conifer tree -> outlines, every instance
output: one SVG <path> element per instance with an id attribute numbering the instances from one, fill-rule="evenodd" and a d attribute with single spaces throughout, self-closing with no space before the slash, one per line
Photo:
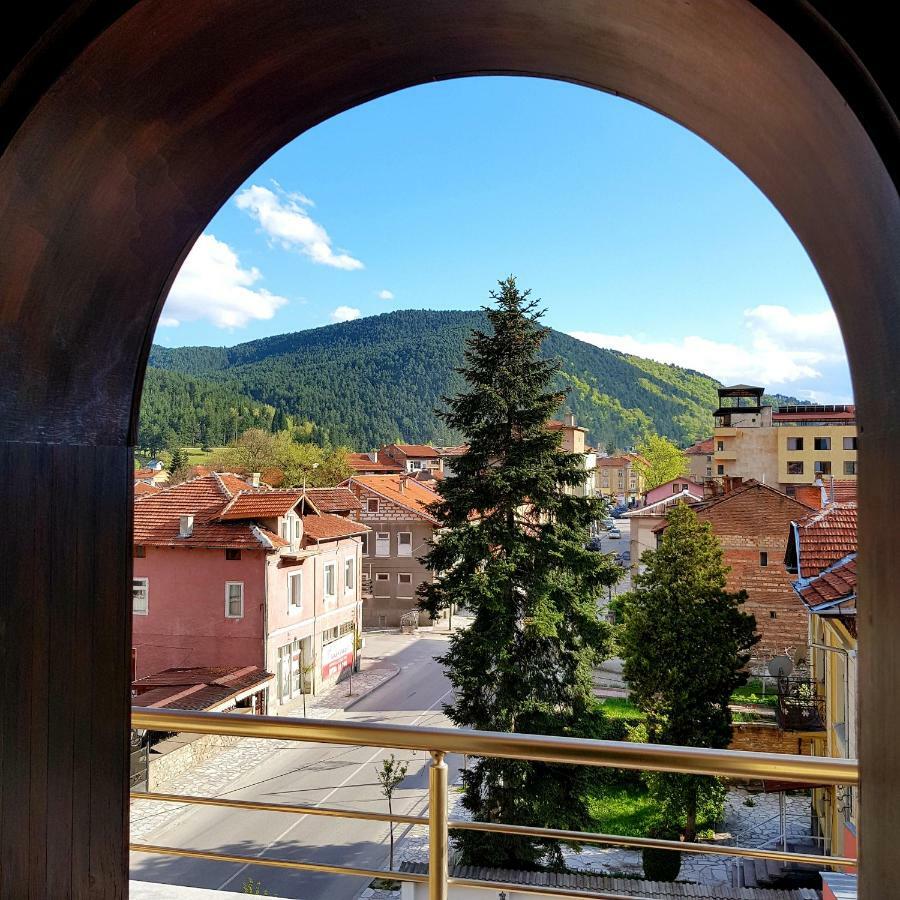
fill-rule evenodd
<path id="1" fill-rule="evenodd" d="M 646 713 L 647 739 L 653 743 L 725 749 L 731 742 L 732 724 L 729 702 L 734 690 L 746 683 L 750 648 L 759 640 L 754 616 L 741 611 L 747 592 L 728 592 L 722 550 L 708 522 L 700 522 L 695 512 L 681 503 L 668 512 L 666 528 L 656 550 L 645 551 L 641 558 L 643 571 L 635 576 L 633 590 L 622 598 L 623 625 L 618 639 L 632 702 Z M 718 802 L 721 792 L 717 779 L 702 776 L 652 775 L 646 779 L 670 825 L 678 825 L 686 840 L 695 840 L 699 813 Z"/>
<path id="2" fill-rule="evenodd" d="M 445 423 L 464 435 L 469 450 L 454 461 L 453 473 L 440 482 L 441 500 L 434 508 L 442 529 L 424 562 L 441 577 L 421 589 L 420 605 L 433 615 L 452 606 L 467 608 L 474 617 L 471 626 L 452 635 L 448 652 L 441 658 L 456 693 L 446 712 L 457 726 L 484 730 L 594 737 L 597 720 L 591 693 L 591 672 L 608 651 L 608 626 L 598 617 L 598 597 L 622 575 L 610 557 L 585 550 L 590 524 L 605 515 L 604 501 L 573 496 L 567 491 L 584 481 L 584 456 L 562 452 L 560 433 L 547 426 L 565 398 L 551 387 L 558 365 L 538 356 L 547 329 L 538 324 L 542 313 L 510 276 L 490 295 L 496 305 L 485 309 L 494 333 L 473 330 L 461 371 L 469 390 L 446 400 Z M 590 825 L 585 795 L 592 774 L 581 768 L 482 758 L 464 772 L 464 805 L 476 820 L 576 829 Z M 461 832 L 455 838 L 464 863 L 518 868 L 561 867 L 562 857 L 558 844 L 499 835 Z"/>

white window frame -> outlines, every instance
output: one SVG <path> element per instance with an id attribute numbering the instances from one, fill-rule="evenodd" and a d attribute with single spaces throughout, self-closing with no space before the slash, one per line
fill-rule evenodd
<path id="1" fill-rule="evenodd" d="M 298 516 L 294 520 L 294 539 L 299 541 L 301 536 L 301 520 Z"/>
<path id="2" fill-rule="evenodd" d="M 232 581 L 225 581 L 225 617 L 231 619 L 240 619 L 244 617 L 244 582 Z M 240 613 L 236 616 L 230 612 L 230 588 L 235 586 L 240 588 Z"/>
<path id="3" fill-rule="evenodd" d="M 375 551 L 374 555 L 377 557 L 390 557 L 390 534 L 389 530 L 384 532 L 375 532 Z M 382 550 L 385 552 L 378 552 Z"/>
<path id="4" fill-rule="evenodd" d="M 365 532 L 361 535 L 361 556 L 366 557 L 370 556 L 369 537 L 372 532 L 371 531 Z"/>
<path id="5" fill-rule="evenodd" d="M 412 552 L 413 544 L 411 531 L 402 531 L 397 533 L 397 557 L 412 557 L 413 553 Z M 408 546 L 408 553 L 401 549 L 401 536 L 408 535 L 409 539 Z"/>
<path id="6" fill-rule="evenodd" d="M 303 571 L 289 573 L 287 577 L 288 593 L 288 614 L 295 614 L 302 611 L 303 605 Z M 294 597 L 293 586 L 295 581 L 299 581 L 299 604 L 294 603 Z"/>
<path id="7" fill-rule="evenodd" d="M 354 592 L 356 581 L 356 559 L 349 557 L 344 560 L 344 594 Z"/>
<path id="8" fill-rule="evenodd" d="M 377 514 L 380 510 L 380 500 L 377 498 L 367 498 L 366 513 L 373 513 Z"/>
<path id="9" fill-rule="evenodd" d="M 323 564 L 323 579 L 322 583 L 324 604 L 328 606 L 336 604 L 337 600 L 337 565 L 336 561 L 330 561 Z M 328 593 L 328 571 L 330 568 L 332 572 L 332 577 L 333 593 Z"/>
<path id="10" fill-rule="evenodd" d="M 281 522 L 281 527 L 280 531 L 282 540 L 286 541 L 290 541 L 290 523 L 287 518 L 283 518 Z"/>
<path id="11" fill-rule="evenodd" d="M 149 579 L 146 577 L 133 577 L 132 613 L 138 615 L 149 615 Z M 135 608 L 135 590 L 136 588 L 142 591 L 143 597 L 143 609 Z M 139 587 L 138 582 L 142 583 Z"/>

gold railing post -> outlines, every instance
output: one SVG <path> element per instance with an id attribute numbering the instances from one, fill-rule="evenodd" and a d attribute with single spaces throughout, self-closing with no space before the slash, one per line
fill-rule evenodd
<path id="1" fill-rule="evenodd" d="M 431 751 L 432 760 L 429 770 L 429 859 L 428 871 L 429 900 L 448 900 L 448 860 L 449 850 L 448 827 L 448 770 L 443 751 Z"/>

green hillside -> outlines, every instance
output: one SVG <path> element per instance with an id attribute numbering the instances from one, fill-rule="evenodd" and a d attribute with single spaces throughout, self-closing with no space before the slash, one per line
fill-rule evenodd
<path id="1" fill-rule="evenodd" d="M 230 437 L 231 430 L 249 421 L 262 425 L 287 416 L 314 423 L 329 440 L 365 450 L 393 440 L 426 441 L 442 444 L 458 440 L 433 414 L 442 396 L 454 393 L 463 386 L 454 369 L 461 364 L 466 339 L 473 327 L 486 328 L 486 317 L 479 311 L 400 311 L 291 334 L 280 335 L 230 347 L 153 348 L 142 407 L 142 436 L 169 426 L 178 442 L 196 444 L 201 437 L 214 445 Z M 644 432 L 652 429 L 685 445 L 711 433 L 718 381 L 696 372 L 596 347 L 552 330 L 544 343 L 544 354 L 561 362 L 560 386 L 570 391 L 566 405 L 589 431 L 588 440 L 597 446 L 631 447 Z"/>

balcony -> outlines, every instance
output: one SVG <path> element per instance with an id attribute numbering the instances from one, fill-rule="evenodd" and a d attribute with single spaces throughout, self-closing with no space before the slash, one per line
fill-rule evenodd
<path id="1" fill-rule="evenodd" d="M 263 803 L 229 798 L 132 792 L 132 799 L 212 806 L 238 811 L 267 811 L 296 817 L 309 815 L 427 826 L 429 833 L 429 862 L 425 872 L 412 867 L 394 871 L 156 845 L 132 842 L 132 852 L 371 878 L 388 878 L 427 888 L 429 900 L 447 900 L 449 887 L 510 892 L 511 883 L 449 874 L 449 832 L 463 830 L 550 839 L 573 843 L 678 850 L 684 852 L 846 869 L 857 866 L 856 859 L 777 850 L 550 829 L 541 827 L 449 819 L 447 753 L 526 760 L 540 762 L 783 781 L 801 783 L 859 785 L 858 766 L 854 760 L 668 746 L 385 724 L 311 720 L 136 708 L 132 710 L 132 727 L 158 731 L 199 733 L 417 751 L 430 753 L 428 804 L 427 815 L 403 815 L 285 803 Z M 514 893 L 623 900 L 631 893 L 606 893 L 536 884 L 515 884 Z"/>
<path id="2" fill-rule="evenodd" d="M 825 697 L 820 694 L 821 686 L 818 682 L 793 678 L 778 678 L 778 703 L 776 709 L 776 720 L 780 728 L 785 731 L 810 732 L 821 732 L 825 730 L 826 715 Z"/>

